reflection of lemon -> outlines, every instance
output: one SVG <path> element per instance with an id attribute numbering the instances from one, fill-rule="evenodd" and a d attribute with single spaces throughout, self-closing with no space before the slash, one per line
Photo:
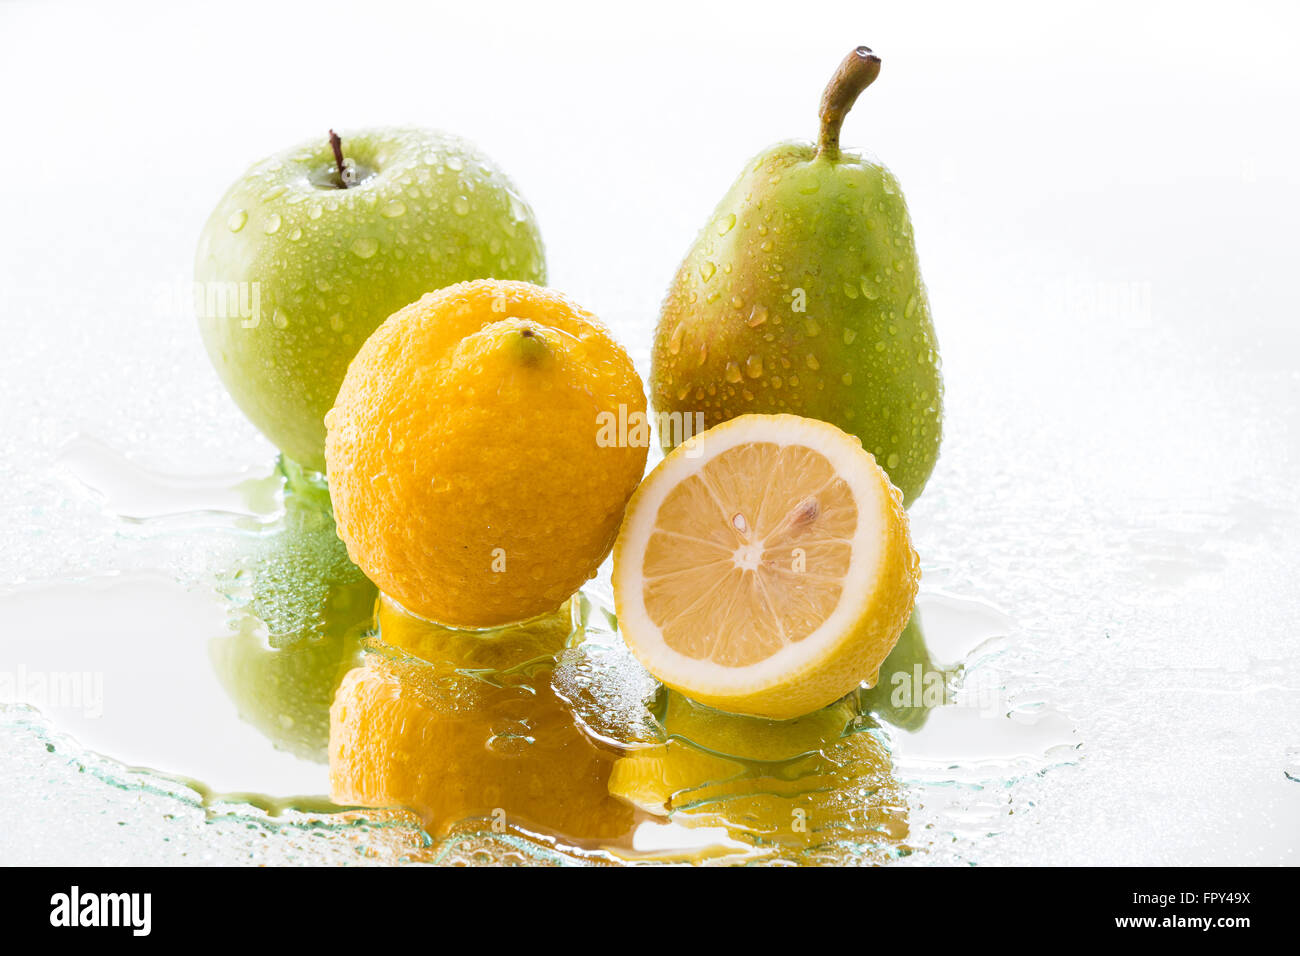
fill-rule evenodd
<path id="1" fill-rule="evenodd" d="M 643 473 L 647 447 L 606 426 L 646 409 L 642 384 L 628 357 L 596 319 L 555 292 L 526 283 L 484 280 L 449 287 L 425 297 L 388 318 L 357 352 L 326 422 L 328 475 L 340 533 L 353 559 L 381 589 L 420 617 L 463 628 L 491 627 L 554 610 L 593 574 L 610 549 L 627 499 Z"/>
<path id="2" fill-rule="evenodd" d="M 341 803 L 374 807 L 405 806 L 421 814 L 432 829 L 441 832 L 467 818 L 484 818 L 488 824 L 546 828 L 579 839 L 612 839 L 626 834 L 633 825 L 633 810 L 609 795 L 607 785 L 612 757 L 594 746 L 575 726 L 571 713 L 550 687 L 554 661 L 571 631 L 562 611 L 518 629 L 509 627 L 480 637 L 421 623 L 386 601 L 380 608 L 381 637 L 420 659 L 395 651 L 368 653 L 365 664 L 346 675 L 331 709 L 330 760 L 333 800 Z"/>
<path id="3" fill-rule="evenodd" d="M 630 648 L 648 670 L 669 686 L 720 709 L 780 719 L 798 716 L 830 704 L 875 675 L 908 620 L 918 585 L 919 568 L 900 494 L 857 439 L 824 422 L 787 415 L 746 415 L 719 425 L 671 452 L 634 494 L 614 554 L 614 590 L 620 626 Z"/>
<path id="4" fill-rule="evenodd" d="M 610 778 L 610 791 L 639 807 L 689 826 L 723 826 L 736 837 L 761 846 L 810 849 L 838 841 L 852 841 L 869 858 L 882 849 L 888 855 L 907 834 L 905 797 L 890 772 L 889 753 L 860 714 L 854 696 L 796 720 L 776 721 L 717 712 L 670 692 L 664 722 L 669 741 L 618 759 Z"/>

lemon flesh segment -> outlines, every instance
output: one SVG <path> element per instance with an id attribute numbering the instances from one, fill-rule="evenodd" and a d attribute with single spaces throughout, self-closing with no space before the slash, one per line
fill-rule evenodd
<path id="1" fill-rule="evenodd" d="M 907 622 L 920 577 L 899 492 L 857 439 L 826 423 L 787 415 L 750 415 L 722 424 L 672 452 L 640 487 L 631 502 L 615 552 L 614 588 L 619 620 L 630 649 L 657 678 L 690 697 L 724 710 L 785 720 L 823 707 L 874 676 Z"/>

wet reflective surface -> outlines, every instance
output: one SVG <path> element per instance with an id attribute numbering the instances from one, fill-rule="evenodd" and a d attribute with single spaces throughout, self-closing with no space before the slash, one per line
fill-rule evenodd
<path id="1" fill-rule="evenodd" d="M 898 98 L 878 97 L 860 131 L 896 170 L 909 199 L 944 363 L 947 417 L 941 461 L 910 519 L 924 569 L 918 615 L 873 688 L 792 727 L 765 727 L 697 710 L 657 687 L 624 653 L 599 579 L 523 666 L 451 660 L 444 643 L 374 627 L 375 594 L 345 563 L 309 490 L 287 495 L 274 451 L 242 420 L 207 365 L 189 305 L 192 242 L 222 187 L 250 159 L 300 138 L 281 108 L 250 118 L 238 141 L 192 150 L 236 79 L 199 104 L 170 102 L 167 123 L 128 111 L 155 101 L 157 68 L 121 79 L 95 44 L 69 36 L 69 54 L 99 67 L 107 85 L 48 113 L 18 97 L 5 108 L 34 141 L 131 132 L 147 156 L 151 203 L 119 187 L 112 165 L 87 169 L 75 147 L 30 168 L 0 248 L 0 395 L 6 415 L 0 442 L 0 861 L 62 863 L 829 861 L 896 865 L 1042 863 L 1295 863 L 1300 852 L 1300 583 L 1300 387 L 1289 216 L 1297 188 L 1274 130 L 1241 129 L 1225 103 L 1285 104 L 1294 75 L 1251 42 L 1251 70 L 1223 71 L 1214 101 L 1139 70 L 1180 71 L 1148 49 L 1111 51 L 1126 67 L 1105 82 L 1068 73 L 1053 46 L 963 61 L 970 23 L 898 31 Z M 577 167 L 534 146 L 555 135 L 530 104 L 475 129 L 475 110 L 445 120 L 480 138 L 538 204 L 554 282 L 605 319 L 645 373 L 658 299 L 699 221 L 750 151 L 786 134 L 809 106 L 784 77 L 741 99 L 724 138 L 713 110 L 627 119 L 609 103 L 610 142 L 689 134 L 695 173 L 667 176 L 655 151 Z M 407 809 L 345 807 L 332 800 L 351 724 L 330 712 L 342 687 L 369 712 L 416 727 L 451 756 L 399 764 L 400 747 L 349 757 L 348 800 L 401 798 Z M 2 30 L 0 68 L 40 77 L 41 66 Z M 682 56 L 723 89 L 727 66 L 686 38 Z M 789 38 L 757 37 L 785 62 L 822 61 Z M 1093 120 L 1104 113 L 1124 161 L 1098 157 Z M 1223 133 L 1221 151 L 1202 149 L 1208 110 Z M 571 786 L 589 825 L 557 814 Z M 440 775 L 437 760 L 487 771 Z M 252 42 L 232 17 L 229 49 Z M 369 89 L 345 110 L 370 117 Z M 608 223 L 613 195 L 626 199 L 620 223 Z M 403 105 L 418 116 L 423 80 Z M 273 56 L 256 81 L 276 79 Z"/>

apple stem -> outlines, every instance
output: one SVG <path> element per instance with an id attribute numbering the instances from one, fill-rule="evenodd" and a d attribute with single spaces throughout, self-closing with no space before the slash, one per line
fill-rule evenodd
<path id="1" fill-rule="evenodd" d="M 818 145 L 818 155 L 831 160 L 838 159 L 840 153 L 839 140 L 842 123 L 861 92 L 875 80 L 880 72 L 881 60 L 869 47 L 859 46 L 849 53 L 839 66 L 823 94 L 819 110 L 821 124 Z"/>
<path id="2" fill-rule="evenodd" d="M 335 131 L 331 129 L 329 131 L 329 140 L 334 156 L 339 178 L 340 186 L 345 189 L 349 187 L 348 176 L 345 171 L 344 159 L 342 151 L 341 139 Z"/>

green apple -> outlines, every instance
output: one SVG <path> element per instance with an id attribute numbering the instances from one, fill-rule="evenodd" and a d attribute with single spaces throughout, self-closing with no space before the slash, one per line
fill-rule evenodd
<path id="1" fill-rule="evenodd" d="M 359 130 L 306 143 L 255 164 L 225 194 L 205 226 L 197 249 L 195 299 L 203 340 L 220 377 L 243 412 L 289 457 L 311 470 L 323 471 L 324 415 L 332 405 L 350 359 L 373 330 L 393 312 L 430 291 L 468 279 L 497 278 L 545 282 L 544 251 L 532 211 L 506 176 L 468 142 L 441 132 L 411 128 Z"/>

